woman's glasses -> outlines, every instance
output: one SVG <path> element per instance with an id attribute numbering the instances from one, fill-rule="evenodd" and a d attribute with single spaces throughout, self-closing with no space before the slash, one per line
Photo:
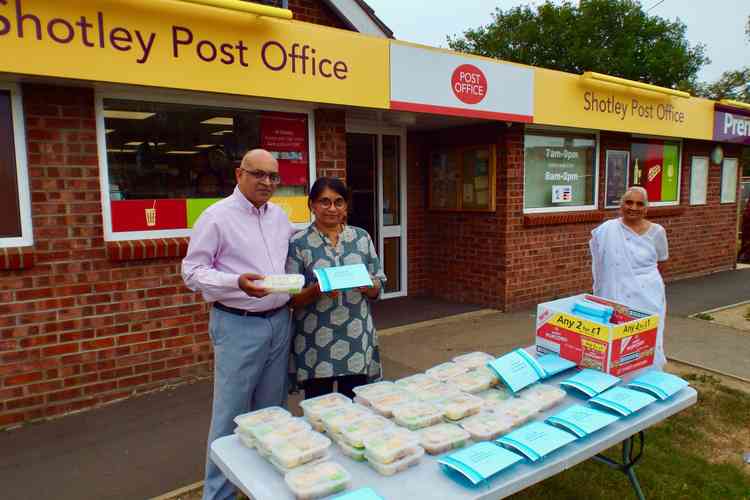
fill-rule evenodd
<path id="1" fill-rule="evenodd" d="M 333 205 L 334 207 L 339 209 L 345 207 L 346 203 L 345 199 L 341 198 L 337 198 L 336 200 L 332 200 L 328 198 L 322 198 L 315 201 L 319 204 L 319 205 L 325 209 L 329 208 Z"/>
<path id="2" fill-rule="evenodd" d="M 261 170 L 248 170 L 243 168 L 239 168 L 254 177 L 256 180 L 261 181 L 267 178 L 272 184 L 278 184 L 281 182 L 281 178 L 279 174 L 274 172 L 268 172 Z"/>

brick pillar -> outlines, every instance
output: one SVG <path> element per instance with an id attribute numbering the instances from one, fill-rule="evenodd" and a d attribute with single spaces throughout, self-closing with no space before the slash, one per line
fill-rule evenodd
<path id="1" fill-rule="evenodd" d="M 346 180 L 346 142 L 345 111 L 318 108 L 315 112 L 317 171 L 317 177 L 325 176 L 336 177 Z"/>

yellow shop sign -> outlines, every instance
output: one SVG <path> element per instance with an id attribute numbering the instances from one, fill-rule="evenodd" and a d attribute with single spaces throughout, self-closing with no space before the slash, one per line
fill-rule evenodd
<path id="1" fill-rule="evenodd" d="M 389 108 L 388 41 L 306 23 L 257 16 L 169 0 L 136 2 L 79 0 L 0 0 L 0 72 L 161 87 L 381 108 Z"/>
<path id="2" fill-rule="evenodd" d="M 713 135 L 714 102 L 702 98 L 668 95 L 632 87 L 589 79 L 576 75 L 539 68 L 535 68 L 535 86 L 534 123 L 675 137 L 711 140 Z"/>

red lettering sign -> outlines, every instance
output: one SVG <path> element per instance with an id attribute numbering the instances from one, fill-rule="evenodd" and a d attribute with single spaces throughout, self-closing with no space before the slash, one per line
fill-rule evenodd
<path id="1" fill-rule="evenodd" d="M 262 113 L 261 118 L 261 147 L 269 151 L 277 158 L 283 185 L 307 185 L 309 163 L 308 156 L 307 127 L 307 115 L 282 113 Z"/>
<path id="2" fill-rule="evenodd" d="M 461 101 L 467 104 L 476 104 L 482 101 L 486 95 L 488 86 L 486 77 L 480 69 L 473 65 L 468 64 L 464 64 L 457 67 L 454 71 L 451 80 L 451 85 L 454 95 Z"/>

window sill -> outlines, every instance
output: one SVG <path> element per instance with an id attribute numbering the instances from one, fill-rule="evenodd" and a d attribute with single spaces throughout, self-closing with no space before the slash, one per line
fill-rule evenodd
<path id="1" fill-rule="evenodd" d="M 572 212 L 548 214 L 528 214 L 524 215 L 524 227 L 559 225 L 592 222 L 599 222 L 605 219 L 605 212 L 601 211 L 587 211 L 585 212 Z"/>
<path id="2" fill-rule="evenodd" d="M 111 241 L 106 244 L 107 255 L 109 260 L 118 262 L 125 261 L 145 260 L 167 258 L 181 258 L 186 255 L 188 246 L 189 238 L 185 237 L 178 238 L 166 238 L 122 241 Z"/>
<path id="3" fill-rule="evenodd" d="M 29 246 L 23 247 L 0 248 L 0 270 L 14 270 L 27 269 L 33 267 L 35 262 L 35 257 L 33 247 Z"/>

